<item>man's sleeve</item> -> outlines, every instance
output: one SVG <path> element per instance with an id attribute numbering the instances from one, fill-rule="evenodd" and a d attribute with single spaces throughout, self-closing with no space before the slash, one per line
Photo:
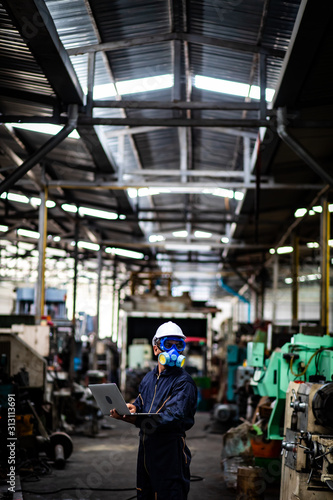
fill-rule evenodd
<path id="1" fill-rule="evenodd" d="M 172 389 L 171 393 L 161 405 L 157 415 L 140 419 L 137 423 L 137 427 L 147 426 L 147 431 L 151 425 L 153 429 L 158 427 L 167 431 L 182 431 L 190 429 L 194 423 L 194 416 L 197 405 L 197 389 L 194 383 L 187 380 L 184 380 L 177 383 Z"/>

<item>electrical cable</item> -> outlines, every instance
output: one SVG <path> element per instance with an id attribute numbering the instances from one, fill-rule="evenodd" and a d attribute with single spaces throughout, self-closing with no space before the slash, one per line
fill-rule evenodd
<path id="1" fill-rule="evenodd" d="M 290 364 L 290 370 L 293 376 L 295 376 L 295 378 L 298 378 L 304 375 L 305 375 L 306 372 L 312 360 L 317 354 L 323 350 L 325 350 L 322 348 L 318 348 L 311 356 L 307 364 L 301 373 L 298 374 L 294 373 L 293 369 L 292 368 L 294 360 L 294 357 L 291 357 Z"/>
<path id="2" fill-rule="evenodd" d="M 25 489 L 17 490 L 15 491 L 29 494 L 45 494 L 43 495 L 54 494 L 59 493 L 64 491 L 68 491 L 73 490 L 78 488 L 76 487 L 68 487 L 64 488 L 61 488 L 57 490 L 49 491 L 30 491 Z M 79 488 L 80 490 L 85 491 L 85 490 L 90 491 L 108 491 L 112 492 L 129 491 L 136 490 L 136 488 Z M 201 476 L 195 475 L 191 475 L 190 477 L 190 481 L 193 482 L 202 481 L 204 478 Z M 137 497 L 135 496 L 134 496 L 126 500 L 131 500 Z"/>

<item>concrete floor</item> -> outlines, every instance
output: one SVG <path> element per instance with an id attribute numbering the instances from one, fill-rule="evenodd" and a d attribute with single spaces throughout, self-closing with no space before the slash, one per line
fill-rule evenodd
<path id="1" fill-rule="evenodd" d="M 136 498 L 136 464 L 138 440 L 138 431 L 135 427 L 125 423 L 105 418 L 106 427 L 100 420 L 100 432 L 94 437 L 79 435 L 73 435 L 74 450 L 67 462 L 64 470 L 52 469 L 45 474 L 39 475 L 39 480 L 21 478 L 23 500 L 37 500 L 41 499 L 54 500 L 127 500 Z M 209 433 L 206 428 L 209 423 L 209 413 L 203 412 L 197 412 L 195 425 L 187 434 L 187 443 L 192 453 L 191 473 L 193 480 L 188 500 L 236 500 L 236 490 L 226 488 L 220 463 L 222 440 L 222 435 Z M 267 486 L 264 496 L 267 500 L 278 500 L 279 496 L 278 487 Z"/>

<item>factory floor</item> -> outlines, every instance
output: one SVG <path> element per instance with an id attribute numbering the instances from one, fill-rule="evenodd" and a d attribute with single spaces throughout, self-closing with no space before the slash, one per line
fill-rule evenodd
<path id="1" fill-rule="evenodd" d="M 82 434 L 75 434 L 71 436 L 74 444 L 74 451 L 67 461 L 64 470 L 58 470 L 51 467 L 50 470 L 42 470 L 38 477 L 21 477 L 22 500 L 108 500 L 112 499 L 127 500 L 136 498 L 136 464 L 138 440 L 138 430 L 129 424 L 107 418 L 99 422 L 99 432 L 93 437 Z M 192 453 L 191 475 L 193 479 L 188 500 L 235 500 L 237 496 L 236 490 L 226 485 L 220 463 L 221 457 L 222 435 L 209 432 L 209 426 L 210 416 L 208 412 L 197 412 L 195 425 L 187 434 L 187 443 Z M 259 500 L 279 500 L 279 486 L 278 481 L 275 485 L 265 484 Z M 244 495 L 237 498 L 247 499 Z"/>

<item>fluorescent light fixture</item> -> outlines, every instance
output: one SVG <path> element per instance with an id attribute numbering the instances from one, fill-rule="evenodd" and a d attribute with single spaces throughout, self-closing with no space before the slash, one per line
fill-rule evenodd
<path id="1" fill-rule="evenodd" d="M 201 231 L 198 230 L 194 232 L 194 237 L 199 238 L 210 238 L 212 237 L 212 233 Z"/>
<path id="2" fill-rule="evenodd" d="M 333 211 L 333 204 L 329 204 L 328 207 L 328 211 L 331 212 Z"/>
<path id="3" fill-rule="evenodd" d="M 18 244 L 19 248 L 29 251 L 33 250 L 35 248 L 35 244 L 27 243 L 28 242 L 19 241 Z"/>
<path id="4" fill-rule="evenodd" d="M 126 219 L 126 215 L 124 214 L 120 214 L 119 217 L 120 220 L 125 220 Z"/>
<path id="5" fill-rule="evenodd" d="M 149 242 L 155 243 L 154 242 L 164 241 L 165 239 L 163 235 L 154 235 L 154 234 L 149 236 Z"/>
<path id="6" fill-rule="evenodd" d="M 3 192 L 2 194 L 1 192 L 0 198 L 2 199 L 6 199 L 7 197 L 7 192 Z"/>
<path id="7" fill-rule="evenodd" d="M 67 256 L 67 252 L 65 250 L 57 248 L 50 247 L 46 247 L 46 255 L 49 256 L 51 255 L 52 256 L 66 257 Z"/>
<path id="8" fill-rule="evenodd" d="M 77 213 L 78 209 L 75 205 L 67 204 L 62 204 L 61 207 L 64 211 L 72 213 Z"/>
<path id="9" fill-rule="evenodd" d="M 316 280 L 321 279 L 321 274 L 317 273 L 315 274 L 310 274 L 305 277 L 310 281 L 312 281 Z"/>
<path id="10" fill-rule="evenodd" d="M 235 191 L 234 194 L 234 198 L 238 201 L 242 201 L 244 197 L 244 193 L 240 191 Z"/>
<path id="11" fill-rule="evenodd" d="M 61 237 L 59 236 L 54 236 L 53 239 L 54 242 L 57 242 L 61 241 Z"/>
<path id="12" fill-rule="evenodd" d="M 39 206 L 40 206 L 41 202 L 41 199 L 36 197 L 32 197 L 31 199 L 30 197 L 30 204 L 35 208 Z"/>
<path id="13" fill-rule="evenodd" d="M 329 239 L 331 240 L 328 240 L 328 245 L 331 247 L 333 247 L 333 239 Z"/>
<path id="14" fill-rule="evenodd" d="M 280 247 L 276 249 L 277 254 L 283 254 L 292 253 L 293 251 L 293 247 L 291 246 L 283 246 L 285 247 Z"/>
<path id="15" fill-rule="evenodd" d="M 273 248 L 269 249 L 269 253 L 272 255 L 274 255 L 276 251 L 274 250 L 276 249 Z"/>
<path id="16" fill-rule="evenodd" d="M 79 207 L 78 211 L 81 216 L 86 215 L 98 218 L 101 218 L 109 220 L 113 220 L 118 218 L 118 215 L 115 213 L 102 210 L 85 207 Z"/>
<path id="17" fill-rule="evenodd" d="M 144 254 L 140 252 L 124 249 L 112 247 L 107 247 L 106 249 L 105 247 L 105 252 L 114 255 L 116 255 L 129 258 L 138 259 L 142 259 L 144 258 Z"/>
<path id="18" fill-rule="evenodd" d="M 26 237 L 31 238 L 39 239 L 40 235 L 39 232 L 34 231 L 30 230 L 22 229 L 17 229 L 17 233 L 18 235 Z"/>
<path id="19" fill-rule="evenodd" d="M 312 210 L 317 213 L 322 213 L 322 206 L 318 205 L 320 206 L 316 206 L 312 207 Z"/>
<path id="20" fill-rule="evenodd" d="M 8 231 L 9 227 L 8 229 L 8 226 L 2 225 L 0 225 L 0 230 L 1 232 L 5 232 Z"/>
<path id="21" fill-rule="evenodd" d="M 254 99 L 260 99 L 260 87 L 256 86 L 251 86 L 247 84 L 221 79 L 207 77 L 200 75 L 196 75 L 194 79 L 194 86 L 201 89 L 206 90 L 227 94 L 234 95 L 242 97 L 250 97 Z M 270 89 L 266 88 L 265 93 L 266 101 L 271 102 L 275 92 L 274 89 Z"/>
<path id="22" fill-rule="evenodd" d="M 11 201 L 23 203 L 29 203 L 29 198 L 23 195 L 18 194 L 14 193 L 7 193 L 7 199 Z"/>
<path id="23" fill-rule="evenodd" d="M 319 248 L 319 243 L 317 242 L 309 242 L 305 245 L 309 248 Z"/>
<path id="24" fill-rule="evenodd" d="M 51 124 L 36 124 L 38 123 L 32 124 L 12 123 L 7 125 L 9 125 L 9 126 L 35 132 L 42 133 L 50 135 L 56 135 L 63 127 L 59 125 Z M 77 131 L 73 130 L 68 136 L 70 138 L 76 139 L 80 139 L 80 137 Z"/>
<path id="25" fill-rule="evenodd" d="M 307 213 L 307 209 L 305 208 L 300 208 L 295 211 L 294 216 L 296 218 L 302 217 Z"/>
<path id="26" fill-rule="evenodd" d="M 203 245 L 191 243 L 170 243 L 165 245 L 165 249 L 167 250 L 186 251 L 197 251 L 206 252 L 211 250 L 211 246 L 207 245 Z"/>
<path id="27" fill-rule="evenodd" d="M 41 205 L 41 199 L 36 197 L 32 197 L 31 199 L 30 197 L 30 204 L 35 208 Z M 55 202 L 51 200 L 47 200 L 46 203 L 46 207 L 49 208 L 53 208 L 57 205 L 56 204 Z"/>
<path id="28" fill-rule="evenodd" d="M 172 233 L 173 236 L 177 238 L 186 238 L 188 235 L 188 231 L 184 230 L 179 230 L 181 231 L 176 231 Z"/>
<path id="29" fill-rule="evenodd" d="M 148 196 L 157 195 L 162 193 L 163 192 L 170 192 L 170 190 L 167 190 L 163 188 L 146 187 L 144 188 L 135 189 L 137 188 L 131 188 L 127 189 L 128 196 L 133 199 L 134 198 Z"/>
<path id="30" fill-rule="evenodd" d="M 217 196 L 227 198 L 234 198 L 234 191 L 229 189 L 222 188 L 219 188 L 215 189 L 210 192 L 210 190 L 204 190 L 204 193 L 211 194 L 215 196 Z"/>
<path id="31" fill-rule="evenodd" d="M 226 244 L 229 243 L 229 238 L 225 236 L 224 236 L 222 237 L 221 238 L 221 242 Z"/>
<path id="32" fill-rule="evenodd" d="M 99 251 L 100 247 L 99 244 L 93 243 L 92 242 L 78 241 L 77 245 L 78 247 L 79 248 L 96 251 Z M 76 242 L 72 242 L 72 246 L 74 246 Z"/>
<path id="33" fill-rule="evenodd" d="M 293 279 L 291 278 L 285 278 L 285 283 L 288 284 L 292 284 L 293 283 Z"/>
<path id="34" fill-rule="evenodd" d="M 151 91 L 169 88 L 173 86 L 173 74 L 165 74 L 163 75 L 158 75 L 150 77 L 146 77 L 142 78 L 119 82 L 116 83 L 116 87 L 120 95 L 127 94 L 131 94 L 143 92 L 149 92 Z"/>

